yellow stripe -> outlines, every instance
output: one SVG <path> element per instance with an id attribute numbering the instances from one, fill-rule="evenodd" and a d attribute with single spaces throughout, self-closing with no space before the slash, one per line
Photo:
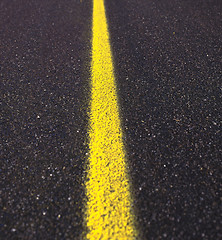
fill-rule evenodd
<path id="1" fill-rule="evenodd" d="M 89 153 L 88 180 L 86 184 L 87 203 L 86 210 L 86 223 L 88 231 L 86 238 L 91 240 L 108 239 L 128 240 L 136 238 L 136 232 L 134 228 L 134 222 L 131 208 L 132 204 L 129 189 L 129 183 L 126 168 L 124 148 L 122 138 L 122 133 L 120 123 L 114 74 L 109 40 L 109 36 L 103 0 L 94 0 L 93 9 L 93 29 L 92 52 L 91 75 L 92 83 L 89 141 Z"/>

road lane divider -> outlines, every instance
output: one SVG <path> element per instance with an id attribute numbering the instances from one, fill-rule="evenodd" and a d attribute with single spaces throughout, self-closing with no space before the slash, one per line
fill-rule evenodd
<path id="1" fill-rule="evenodd" d="M 116 87 L 109 36 L 104 4 L 104 0 L 94 0 L 93 5 L 92 51 L 91 72 L 91 97 L 89 123 L 89 154 L 87 170 L 86 193 L 87 199 L 85 217 L 87 231 L 86 238 L 91 240 L 106 239 L 130 240 L 136 238 L 136 231 L 134 225 L 134 221 L 128 174 L 127 172 L 126 157 L 124 150 L 124 146 L 119 113 Z"/>

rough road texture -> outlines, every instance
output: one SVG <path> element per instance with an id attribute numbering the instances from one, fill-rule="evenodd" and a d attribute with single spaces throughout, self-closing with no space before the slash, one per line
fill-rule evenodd
<path id="1" fill-rule="evenodd" d="M 222 64 L 221 60 L 222 48 L 222 29 L 221 2 L 200 0 L 194 1 L 171 0 L 167 1 L 163 0 L 158 1 L 144 0 L 140 1 L 115 0 L 106 2 L 110 33 L 113 46 L 114 60 L 120 89 L 122 110 L 125 117 L 124 124 L 135 194 L 136 204 L 138 208 L 138 221 L 141 226 L 142 239 L 221 239 L 221 194 L 220 189 L 222 137 L 221 133 L 222 95 L 221 83 L 222 75 Z"/>
<path id="2" fill-rule="evenodd" d="M 211 0 L 142 0 L 138 1 L 120 0 L 106 0 L 106 7 L 120 101 L 122 121 L 130 168 L 138 223 L 141 228 L 141 239 L 213 239 L 221 239 L 221 201 L 220 197 L 221 153 L 221 98 L 222 94 L 221 85 L 221 50 L 222 44 L 221 1 Z M 87 109 L 89 97 L 89 87 L 87 82 L 89 78 L 92 1 L 17 0 L 12 1 L 2 0 L 0 4 L 0 46 L 1 134 L 0 138 L 1 150 L 1 193 L 0 230 L 2 239 L 79 239 L 82 232 L 84 188 L 82 184 L 85 178 L 84 166 L 87 149 Z"/>
<path id="3" fill-rule="evenodd" d="M 43 0 L 33 1 L 20 0 L 12 1 L 3 0 L 0 4 L 0 57 L 1 67 L 0 71 L 1 87 L 1 135 L 0 139 L 1 147 L 1 210 L 0 214 L 1 234 L 1 239 L 78 239 L 82 231 L 82 221 L 83 215 L 82 210 L 84 193 L 83 180 L 84 173 L 83 169 L 86 150 L 86 128 L 87 124 L 86 111 L 86 86 L 84 82 L 88 77 L 84 71 L 90 60 L 91 16 L 91 2 L 69 1 L 47 1 Z"/>

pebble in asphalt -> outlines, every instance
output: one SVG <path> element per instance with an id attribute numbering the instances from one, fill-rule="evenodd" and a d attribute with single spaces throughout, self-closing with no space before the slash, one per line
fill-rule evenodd
<path id="1" fill-rule="evenodd" d="M 121 106 L 122 124 L 124 130 L 130 169 L 132 178 L 134 200 L 137 211 L 137 221 L 141 229 L 141 239 L 222 239 L 221 228 L 220 168 L 221 164 L 221 50 L 222 43 L 221 3 L 215 0 L 203 1 L 160 0 L 122 1 L 106 1 L 107 13 Z M 89 93 L 89 75 L 92 3 L 88 1 L 48 1 L 2 0 L 0 5 L 1 111 L 1 175 L 2 179 L 1 196 L 1 238 L 6 239 L 79 239 L 82 232 L 84 193 L 84 165 L 87 155 L 87 108 Z"/>

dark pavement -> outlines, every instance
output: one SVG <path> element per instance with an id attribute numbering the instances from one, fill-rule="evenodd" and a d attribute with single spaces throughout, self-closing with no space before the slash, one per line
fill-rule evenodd
<path id="1" fill-rule="evenodd" d="M 222 33 L 221 2 L 217 1 L 191 0 L 183 1 L 179 0 L 141 1 L 121 1 L 113 0 L 106 3 L 114 57 L 121 98 L 123 121 L 134 188 L 135 203 L 138 209 L 138 220 L 141 230 L 143 239 L 221 239 L 221 194 L 220 190 L 221 168 L 221 155 L 222 137 L 221 133 L 222 95 L 221 83 L 222 73 L 221 55 L 222 51 Z"/>
<path id="2" fill-rule="evenodd" d="M 82 215 L 84 192 L 84 165 L 87 148 L 86 142 L 87 138 L 86 132 L 87 122 L 86 114 L 88 89 L 87 84 L 89 77 L 86 69 L 90 61 L 91 15 L 92 2 L 88 1 L 81 2 L 77 1 L 35 1 L 6 1 L 1 1 L 0 23 L 1 91 L 1 184 L 1 226 L 1 239 L 78 239 L 82 231 Z"/>
<path id="3" fill-rule="evenodd" d="M 137 211 L 136 217 L 140 231 L 140 239 L 213 239 L 222 239 L 221 200 L 221 155 L 222 137 L 221 133 L 222 111 L 222 88 L 221 84 L 222 72 L 222 2 L 218 0 L 152 0 L 130 1 L 105 0 L 120 102 L 122 121 L 133 188 L 133 194 Z M 79 239 L 83 231 L 83 221 L 85 166 L 87 154 L 87 112 L 90 90 L 90 65 L 92 1 L 16 0 L 12 1 L 2 0 L 0 4 L 0 83 L 1 99 L 0 126 L 1 162 L 0 166 L 1 182 L 0 239 Z"/>

